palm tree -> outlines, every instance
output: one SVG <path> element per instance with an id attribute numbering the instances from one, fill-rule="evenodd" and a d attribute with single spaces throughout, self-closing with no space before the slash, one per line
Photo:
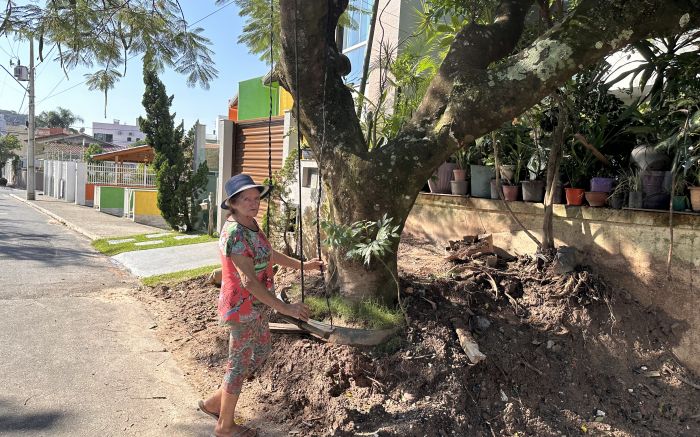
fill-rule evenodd
<path id="1" fill-rule="evenodd" d="M 36 118 L 36 125 L 39 127 L 46 127 L 53 128 L 57 127 L 68 128 L 77 122 L 84 122 L 83 118 L 73 113 L 68 109 L 62 107 L 58 107 L 54 110 L 46 111 L 41 112 Z"/>

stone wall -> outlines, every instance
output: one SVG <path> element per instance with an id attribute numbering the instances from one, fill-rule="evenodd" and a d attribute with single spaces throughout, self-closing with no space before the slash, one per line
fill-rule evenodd
<path id="1" fill-rule="evenodd" d="M 593 266 L 613 283 L 625 288 L 644 304 L 661 309 L 678 322 L 673 329 L 681 337 L 673 349 L 675 355 L 698 374 L 700 374 L 700 293 L 697 275 L 700 274 L 700 214 L 674 213 L 674 247 L 670 281 L 668 277 L 666 262 L 670 241 L 668 212 L 658 212 L 554 205 L 554 231 L 557 245 L 576 247 L 582 262 Z M 495 245 L 513 254 L 534 253 L 536 246 L 512 219 L 500 201 L 445 195 L 421 193 L 405 225 L 404 234 L 431 239 L 440 244 L 469 235 L 493 232 Z M 520 202 L 509 203 L 519 220 L 541 241 L 542 235 L 543 205 Z"/>

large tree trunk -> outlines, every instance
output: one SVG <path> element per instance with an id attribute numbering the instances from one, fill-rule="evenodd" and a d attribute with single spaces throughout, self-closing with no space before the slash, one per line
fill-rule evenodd
<path id="1" fill-rule="evenodd" d="M 493 24 L 467 26 L 458 33 L 448 54 L 412 121 L 386 145 L 369 150 L 355 112 L 351 93 L 344 85 L 341 75 L 347 71 L 348 59 L 338 52 L 334 36 L 338 19 L 347 6 L 349 0 L 280 0 L 282 54 L 279 67 L 280 82 L 297 99 L 301 131 L 319 160 L 319 166 L 336 222 L 348 225 L 358 220 L 377 220 L 386 214 L 402 227 L 421 188 L 437 167 L 460 146 L 487 133 L 535 104 L 578 71 L 630 43 L 652 35 L 675 33 L 698 26 L 700 5 L 697 1 L 667 1 L 583 0 L 572 13 L 520 52 L 511 54 L 522 33 L 524 18 L 534 0 L 503 0 Z M 332 284 L 345 293 L 355 296 L 390 297 L 395 289 L 391 275 L 396 273 L 396 251 L 382 260 L 374 260 L 368 269 L 332 252 Z"/>

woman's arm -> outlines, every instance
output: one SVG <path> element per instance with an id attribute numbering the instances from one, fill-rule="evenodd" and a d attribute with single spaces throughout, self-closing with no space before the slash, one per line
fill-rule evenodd
<path id="1" fill-rule="evenodd" d="M 272 258 L 272 262 L 281 266 L 293 268 L 298 270 L 301 269 L 301 261 L 297 259 L 288 256 L 284 254 L 273 249 Z M 323 265 L 323 261 L 317 258 L 304 262 L 304 268 L 309 270 L 313 269 L 320 270 Z"/>
<path id="2" fill-rule="evenodd" d="M 302 320 L 308 320 L 310 312 L 307 306 L 301 303 L 287 304 L 275 297 L 258 279 L 255 273 L 254 262 L 252 258 L 242 255 L 230 255 L 231 258 L 240 275 L 243 286 L 260 301 L 277 311 L 283 314 Z"/>

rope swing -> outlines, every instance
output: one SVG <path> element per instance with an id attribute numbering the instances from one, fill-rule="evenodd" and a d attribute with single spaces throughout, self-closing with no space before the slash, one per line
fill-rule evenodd
<path id="1" fill-rule="evenodd" d="M 395 328 L 380 330 L 369 330 L 334 326 L 328 291 L 323 287 L 331 325 L 310 319 L 306 322 L 285 316 L 281 316 L 302 330 L 331 343 L 362 346 L 378 345 L 384 342 L 396 332 Z M 296 91 L 294 102 L 296 113 L 298 179 L 299 210 L 297 214 L 298 238 L 298 244 L 301 266 L 301 302 L 305 300 L 305 286 L 303 240 L 303 224 L 302 191 L 301 141 L 302 137 L 300 129 L 300 103 L 301 99 L 299 81 L 299 53 L 297 33 L 298 23 L 298 4 L 294 0 L 294 48 L 295 52 L 294 67 Z M 317 255 L 320 260 L 322 254 L 321 247 L 320 218 L 322 191 L 322 164 L 323 152 L 326 147 L 326 95 L 328 55 L 328 48 L 326 47 L 324 66 L 323 89 L 321 110 L 322 116 L 321 144 L 317 158 L 318 171 L 316 209 L 316 231 Z M 273 105 L 272 96 L 272 85 L 270 82 L 270 90 L 268 128 L 268 170 L 270 183 L 272 186 L 272 158 L 271 129 Z M 274 19 L 274 0 L 270 0 L 270 81 L 274 72 L 273 57 Z M 268 200 L 267 209 L 268 213 L 267 228 L 266 232 L 269 238 L 270 208 L 270 200 Z M 328 12 L 324 34 L 330 25 L 330 14 Z M 321 274 L 324 278 L 324 270 L 321 266 Z M 289 332 L 288 329 L 280 330 Z"/>

